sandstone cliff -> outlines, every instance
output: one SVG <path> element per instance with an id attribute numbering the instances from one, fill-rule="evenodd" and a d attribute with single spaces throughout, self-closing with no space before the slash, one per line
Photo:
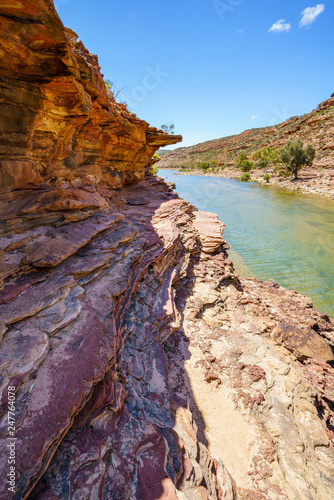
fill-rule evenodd
<path id="1" fill-rule="evenodd" d="M 35 188 L 41 191 L 34 201 L 38 204 L 31 209 L 28 202 L 23 208 L 27 211 L 36 211 L 40 207 L 49 211 L 106 206 L 105 199 L 111 195 L 110 190 L 143 178 L 146 170 L 153 164 L 152 155 L 159 146 L 180 141 L 180 136 L 168 136 L 129 113 L 124 105 L 116 103 L 112 96 L 107 94 L 96 56 L 89 53 L 72 30 L 64 28 L 50 0 L 35 0 L 9 3 L 1 6 L 0 48 L 1 144 L 0 188 L 7 188 L 11 190 Z M 93 186 L 89 191 L 82 188 L 86 184 Z M 105 189 L 99 193 L 99 187 L 102 183 Z"/>
<path id="2" fill-rule="evenodd" d="M 235 274 L 222 233 L 224 227 L 214 214 L 202 213 L 183 200 L 165 182 L 149 174 L 155 149 L 180 139 L 152 128 L 107 96 L 96 58 L 87 52 L 72 31 L 63 28 L 50 0 L 19 1 L 1 7 L 1 185 L 1 222 L 0 355 L 1 377 L 0 441 L 1 499 L 59 500 L 72 499 L 143 499 L 332 498 L 334 490 L 333 443 L 334 419 L 333 321 L 313 308 L 310 300 L 271 283 L 242 279 Z M 13 490 L 8 459 L 13 457 L 15 465 Z"/>

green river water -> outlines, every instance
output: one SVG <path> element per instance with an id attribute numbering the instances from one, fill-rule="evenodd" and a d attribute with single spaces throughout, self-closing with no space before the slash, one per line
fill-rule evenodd
<path id="1" fill-rule="evenodd" d="M 217 213 L 219 217 L 226 225 L 224 236 L 231 247 L 229 254 L 239 274 L 246 277 L 256 277 L 263 280 L 273 279 L 286 288 L 295 290 L 311 298 L 315 307 L 321 311 L 325 311 L 334 319 L 334 201 L 326 198 L 294 193 L 278 188 L 224 178 L 187 175 L 179 175 L 173 170 L 160 170 L 158 174 L 165 179 L 175 183 L 179 196 L 195 205 L 199 209 Z"/>

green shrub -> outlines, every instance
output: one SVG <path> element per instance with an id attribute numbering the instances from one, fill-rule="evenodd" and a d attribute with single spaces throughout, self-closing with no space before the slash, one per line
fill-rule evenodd
<path id="1" fill-rule="evenodd" d="M 263 178 L 268 184 L 270 179 L 271 178 L 269 174 L 265 174 L 264 173 Z"/>
<path id="2" fill-rule="evenodd" d="M 153 158 L 160 161 L 161 159 L 161 157 L 157 154 L 155 153 L 153 156 Z"/>
<path id="3" fill-rule="evenodd" d="M 247 160 L 247 154 L 244 152 L 242 152 L 237 156 L 235 164 L 237 167 L 241 167 L 242 162 L 245 160 Z"/>
<path id="4" fill-rule="evenodd" d="M 256 160 L 256 167 L 259 168 L 266 168 L 270 166 L 270 165 L 277 166 L 277 164 L 281 162 L 280 155 L 278 151 L 271 147 L 267 146 L 257 151 L 253 154 L 253 159 Z"/>
<path id="5" fill-rule="evenodd" d="M 245 174 L 245 172 L 249 172 L 253 167 L 253 162 L 250 161 L 246 159 L 241 162 L 240 168 Z"/>
<path id="6" fill-rule="evenodd" d="M 151 170 L 150 172 L 154 175 L 156 175 L 158 171 L 158 169 L 156 165 L 153 165 Z"/>
<path id="7" fill-rule="evenodd" d="M 278 172 L 278 176 L 281 177 L 287 178 L 288 177 L 292 175 L 293 174 L 287 171 L 288 170 L 280 169 Z"/>
<path id="8" fill-rule="evenodd" d="M 241 181 L 248 181 L 250 178 L 250 174 L 248 172 L 244 172 L 240 178 Z"/>
<path id="9" fill-rule="evenodd" d="M 259 168 L 262 169 L 267 167 L 267 162 L 262 159 L 258 159 L 260 160 L 255 161 L 253 165 L 254 170 L 255 169 Z"/>
<path id="10" fill-rule="evenodd" d="M 204 173 L 205 172 L 210 168 L 210 163 L 205 161 L 201 161 L 203 162 L 198 162 L 197 164 L 197 168 L 201 169 Z"/>

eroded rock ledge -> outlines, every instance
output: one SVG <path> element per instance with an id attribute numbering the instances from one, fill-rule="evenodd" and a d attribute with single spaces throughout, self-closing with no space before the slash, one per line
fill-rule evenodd
<path id="1" fill-rule="evenodd" d="M 12 234 L 0 240 L 8 257 L 15 256 L 16 267 L 5 281 L 1 294 L 2 339 L 0 353 L 3 370 L 2 388 L 1 457 L 1 473 L 6 476 L 7 386 L 16 386 L 16 442 L 17 492 L 12 498 L 85 498 L 177 498 L 176 488 L 192 499 L 204 492 L 211 498 L 222 498 L 222 491 L 234 498 L 234 484 L 221 461 L 212 459 L 206 447 L 197 441 L 195 424 L 187 403 L 171 390 L 168 379 L 170 369 L 164 349 L 164 341 L 181 325 L 181 313 L 175 307 L 175 288 L 188 269 L 191 255 L 199 250 L 198 234 L 193 223 L 193 207 L 170 192 L 164 182 L 152 178 L 116 192 L 106 211 L 82 220 L 33 229 L 41 235 Z M 217 250 L 224 239 L 215 236 L 209 251 Z M 206 220 L 207 226 L 220 227 L 217 217 L 213 215 Z M 10 498 L 6 484 L 2 483 L 1 498 Z"/>
<path id="2" fill-rule="evenodd" d="M 333 393 L 334 371 L 332 367 L 333 321 L 312 308 L 311 301 L 274 283 L 238 278 L 227 255 L 223 238 L 218 239 L 216 229 L 222 226 L 214 214 L 206 214 L 203 233 L 193 206 L 177 197 L 163 181 L 152 178 L 116 192 L 105 213 L 92 216 L 80 222 L 67 223 L 42 233 L 48 262 L 34 261 L 35 253 L 26 251 L 31 242 L 19 241 L 17 233 L 0 240 L 9 255 L 26 255 L 24 273 L 19 272 L 7 279 L 1 292 L 3 331 L 0 353 L 2 367 L 1 474 L 6 475 L 7 414 L 7 386 L 16 386 L 16 441 L 18 489 L 13 498 L 56 499 L 75 498 L 238 498 L 330 498 L 333 492 Z M 76 230 L 85 237 L 79 248 L 66 244 Z M 58 228 L 63 232 L 56 245 L 50 245 Z M 242 432 L 243 459 L 236 458 Z M 10 498 L 6 484 L 2 483 L 1 498 Z M 210 420 L 218 410 L 218 420 Z"/>
<path id="3" fill-rule="evenodd" d="M 242 279 L 235 274 L 222 234 L 223 226 L 215 214 L 202 213 L 178 197 L 170 185 L 149 175 L 154 150 L 162 144 L 179 140 L 149 127 L 106 94 L 95 56 L 90 55 L 70 30 L 65 31 L 50 1 L 19 1 L 1 8 L 1 51 L 9 56 L 1 68 L 2 126 L 1 147 L 2 221 L 0 229 L 1 283 L 0 294 L 0 358 L 1 373 L 0 446 L 0 499 L 60 500 L 71 499 L 170 499 L 333 498 L 334 383 L 333 362 L 334 322 L 313 308 L 310 300 L 273 283 Z M 8 387 L 15 387 L 15 494 L 8 489 Z"/>
<path id="4" fill-rule="evenodd" d="M 9 2 L 0 6 L 0 94 L 1 100 L 0 129 L 0 187 L 3 197 L 14 190 L 38 190 L 34 204 L 26 197 L 21 209 L 28 213 L 35 212 L 41 209 L 49 211 L 96 207 L 103 208 L 113 189 L 122 187 L 126 183 L 141 180 L 153 164 L 152 155 L 159 147 L 181 141 L 181 136 L 169 136 L 158 130 L 128 111 L 125 105 L 117 103 L 112 95 L 106 89 L 96 56 L 89 53 L 73 31 L 64 27 L 57 14 L 51 0 Z"/>

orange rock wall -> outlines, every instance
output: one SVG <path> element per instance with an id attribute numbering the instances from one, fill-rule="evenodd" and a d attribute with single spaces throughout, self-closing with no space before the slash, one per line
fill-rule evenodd
<path id="1" fill-rule="evenodd" d="M 25 189 L 38 186 L 47 190 L 58 188 L 81 188 L 84 184 L 97 185 L 103 184 L 110 189 L 119 188 L 126 183 L 142 179 L 145 175 L 145 170 L 153 164 L 152 155 L 161 145 L 180 141 L 180 136 L 169 136 L 129 113 L 124 105 L 116 103 L 111 93 L 107 93 L 96 57 L 88 52 L 73 31 L 64 27 L 50 0 L 20 0 L 0 6 L 0 107 L 0 187 L 9 190 Z M 58 192 L 57 198 L 62 197 Z"/>

